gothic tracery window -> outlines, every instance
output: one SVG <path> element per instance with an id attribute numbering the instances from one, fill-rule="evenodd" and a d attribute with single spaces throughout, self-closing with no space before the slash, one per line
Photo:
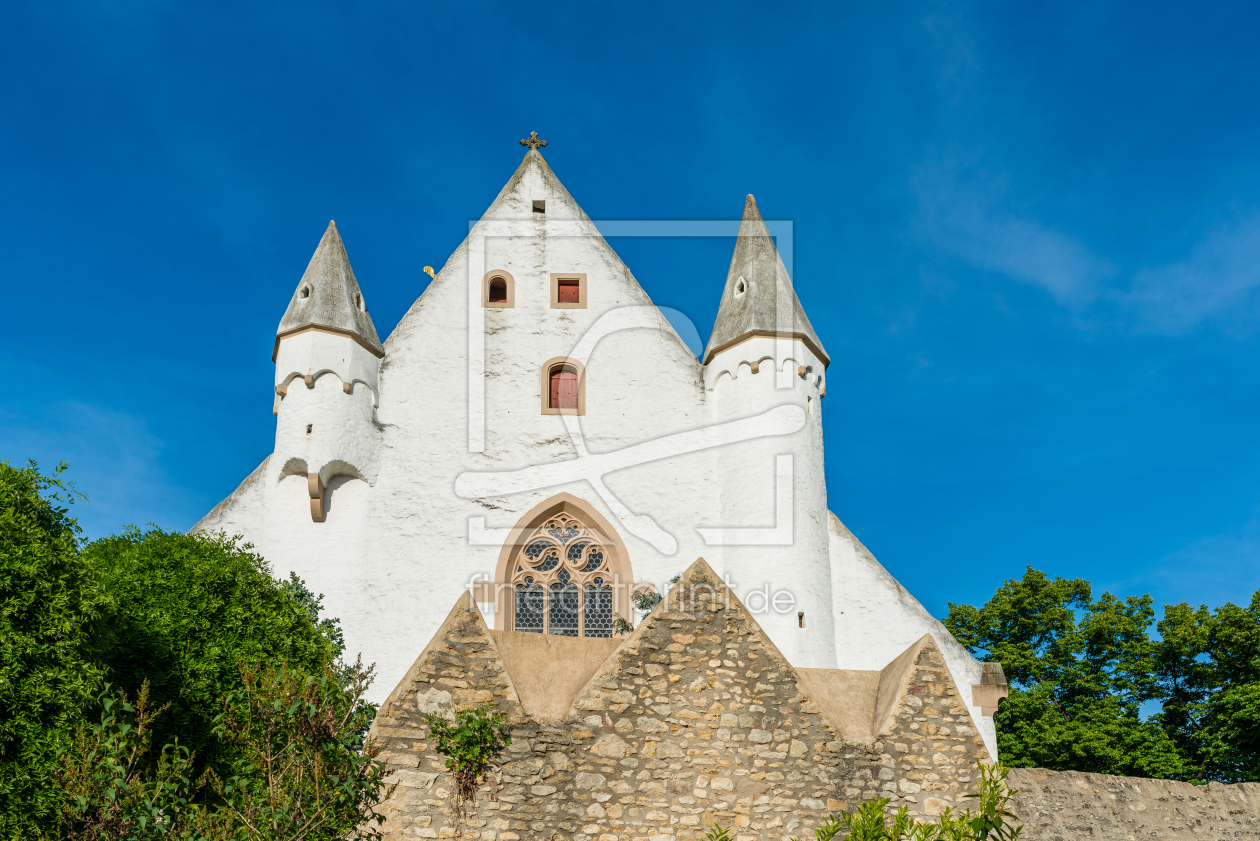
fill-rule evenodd
<path id="1" fill-rule="evenodd" d="M 512 580 L 514 592 L 514 630 L 567 636 L 612 637 L 613 588 L 606 547 L 596 532 L 566 510 L 553 516 L 527 536 L 517 558 Z"/>

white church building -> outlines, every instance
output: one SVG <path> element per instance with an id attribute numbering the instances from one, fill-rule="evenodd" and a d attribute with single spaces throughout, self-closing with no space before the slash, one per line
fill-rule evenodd
<path id="1" fill-rule="evenodd" d="M 997 756 L 991 716 L 996 703 L 985 669 L 884 568 L 828 508 L 822 426 L 830 358 L 803 308 L 752 196 L 747 197 L 714 328 L 702 359 L 697 359 L 546 163 L 533 140 L 524 159 L 479 221 L 383 343 L 369 314 L 370 287 L 360 288 L 336 225 L 330 222 L 282 317 L 275 339 L 275 450 L 194 528 L 245 536 L 282 577 L 295 570 L 343 625 L 348 650 L 377 665 L 376 701 L 386 696 L 441 625 L 458 593 L 470 589 L 491 629 L 578 637 L 614 637 L 621 620 L 636 622 L 632 590 L 662 588 L 700 556 L 721 575 L 794 668 L 880 671 L 926 633 L 935 639 L 992 755 Z"/>

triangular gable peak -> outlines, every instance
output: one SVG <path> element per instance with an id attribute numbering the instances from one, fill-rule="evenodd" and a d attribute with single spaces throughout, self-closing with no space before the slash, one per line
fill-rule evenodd
<path id="1" fill-rule="evenodd" d="M 574 710 L 588 709 L 581 705 L 601 696 L 601 687 L 627 663 L 631 663 L 663 647 L 670 652 L 682 645 L 694 646 L 698 655 L 707 643 L 710 652 L 729 635 L 749 638 L 745 645 L 751 643 L 757 660 L 765 659 L 765 668 L 776 675 L 796 681 L 796 672 L 736 596 L 701 557 L 683 573 L 661 601 L 640 623 L 574 699 Z M 721 613 L 723 626 L 711 628 L 705 643 L 680 642 L 670 630 L 680 622 L 697 621 L 709 625 Z M 667 673 L 648 665 L 647 672 L 654 675 Z M 668 662 L 673 659 L 657 654 L 657 660 Z M 671 669 L 675 674 L 683 670 Z"/>
<path id="2" fill-rule="evenodd" d="M 661 771 L 665 780 L 680 766 L 679 786 L 705 788 L 706 806 L 718 823 L 761 829 L 770 827 L 740 822 L 736 803 L 743 798 L 781 796 L 779 783 L 788 778 L 805 781 L 791 786 L 793 828 L 813 826 L 831 811 L 845 807 L 845 783 L 853 774 L 853 763 L 814 703 L 800 691 L 797 674 L 745 607 L 702 558 L 696 561 L 578 694 L 568 719 L 576 756 L 594 764 L 615 762 L 631 757 Z M 661 783 L 639 788 L 654 798 L 684 789 Z M 777 837 L 787 826 L 780 817 L 777 830 L 762 837 Z"/>
<path id="3" fill-rule="evenodd" d="M 384 807 L 386 838 L 455 837 L 461 825 L 446 805 L 449 776 L 429 742 L 420 713 L 440 705 L 492 700 L 513 715 L 513 742 L 497 760 L 475 805 L 475 819 L 522 838 L 533 837 L 542 814 L 548 830 L 591 836 L 653 836 L 670 827 L 677 841 L 699 841 L 711 822 L 733 829 L 735 834 L 775 840 L 806 836 L 829 815 L 882 796 L 924 818 L 959 804 L 976 779 L 976 764 L 989 758 L 964 713 L 956 708 L 957 692 L 930 637 L 920 640 L 886 669 L 863 682 L 872 698 L 860 701 L 868 734 L 881 721 L 872 740 L 838 738 L 826 706 L 843 698 L 823 697 L 829 682 L 804 680 L 763 632 L 754 617 L 704 561 L 697 560 L 635 630 L 595 670 L 561 720 L 540 721 L 516 702 L 516 688 L 531 660 L 573 658 L 572 639 L 551 647 L 528 639 L 526 649 L 503 658 L 505 638 L 537 635 L 489 633 L 469 596 L 464 596 L 406 678 L 379 712 L 372 735 L 387 742 L 385 757 L 400 787 Z M 582 669 L 598 661 L 599 651 L 592 647 Z"/>
<path id="4" fill-rule="evenodd" d="M 606 301 L 613 298 L 616 306 L 636 305 L 656 307 L 628 268 L 537 150 L 531 149 L 465 239 L 449 258 L 387 339 L 386 345 L 408 339 L 420 326 L 420 314 L 438 299 L 443 307 L 456 300 L 463 302 L 471 271 L 469 255 L 470 245 L 498 239 L 547 236 L 584 239 L 592 243 L 594 259 L 601 264 L 618 288 L 613 295 L 602 289 L 598 296 Z M 695 357 L 662 313 L 657 310 L 657 329 L 672 338 L 693 362 Z M 542 266 L 543 271 L 587 272 L 590 266 Z M 546 196 L 544 213 L 535 212 L 534 202 L 541 196 Z M 449 313 L 442 317 L 429 315 L 444 325 L 449 324 Z M 485 271 L 503 267 L 486 264 Z"/>
<path id="5" fill-rule="evenodd" d="M 371 737 L 384 744 L 381 760 L 414 769 L 414 741 L 425 726 L 423 717 L 427 712 L 449 715 L 457 708 L 492 702 L 516 722 L 525 720 L 527 716 L 492 634 L 487 627 L 469 592 L 463 592 L 444 622 L 378 711 L 371 729 Z"/>

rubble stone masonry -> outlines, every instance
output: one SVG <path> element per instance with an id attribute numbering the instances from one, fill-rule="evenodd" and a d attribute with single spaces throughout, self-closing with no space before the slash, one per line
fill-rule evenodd
<path id="1" fill-rule="evenodd" d="M 805 838 L 825 816 L 883 796 L 921 816 L 937 814 L 972 789 L 979 763 L 989 757 L 932 638 L 926 636 L 879 677 L 879 696 L 862 715 L 870 718 L 869 739 L 845 741 L 841 729 L 802 688 L 802 681 L 744 608 L 703 561 L 698 561 L 636 630 L 599 666 L 558 720 L 544 720 L 524 708 L 515 681 L 529 681 L 530 674 L 512 674 L 470 598 L 464 597 L 379 713 L 372 731 L 399 786 L 383 810 L 387 839 L 452 838 L 510 841 L 563 838 L 575 841 L 698 840 L 714 822 L 731 828 L 732 836 L 742 840 Z M 513 736 L 464 819 L 456 819 L 450 804 L 450 778 L 424 724 L 423 714 L 491 700 L 509 716 Z"/>
<path id="2" fill-rule="evenodd" d="M 1260 838 L 1260 784 L 1223 785 L 1216 782 L 1202 787 L 1182 782 L 1034 769 L 1013 769 L 1007 780 L 1018 793 L 1012 798 L 1012 809 L 1025 825 L 1022 841 L 1223 841 Z"/>

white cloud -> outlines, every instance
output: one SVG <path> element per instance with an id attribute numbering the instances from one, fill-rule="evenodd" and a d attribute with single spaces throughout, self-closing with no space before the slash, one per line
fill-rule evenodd
<path id="1" fill-rule="evenodd" d="M 1142 321 L 1160 332 L 1182 333 L 1206 320 L 1217 317 L 1254 320 L 1257 291 L 1260 287 L 1260 216 L 1255 216 L 1232 228 L 1215 230 L 1193 248 L 1187 259 L 1167 266 L 1141 270 L 1134 276 L 1130 291 L 1119 296 L 1123 304 L 1134 311 Z"/>
<path id="2" fill-rule="evenodd" d="M 1043 287 L 1062 305 L 1078 308 L 1095 300 L 1116 271 L 1109 261 L 1096 255 L 1076 239 L 1037 220 L 1021 216 L 1004 209 L 1004 186 L 1000 178 L 963 180 L 949 166 L 934 171 L 921 173 L 916 183 L 920 207 L 917 227 L 932 245 L 976 268 L 999 272 L 1019 281 Z"/>

